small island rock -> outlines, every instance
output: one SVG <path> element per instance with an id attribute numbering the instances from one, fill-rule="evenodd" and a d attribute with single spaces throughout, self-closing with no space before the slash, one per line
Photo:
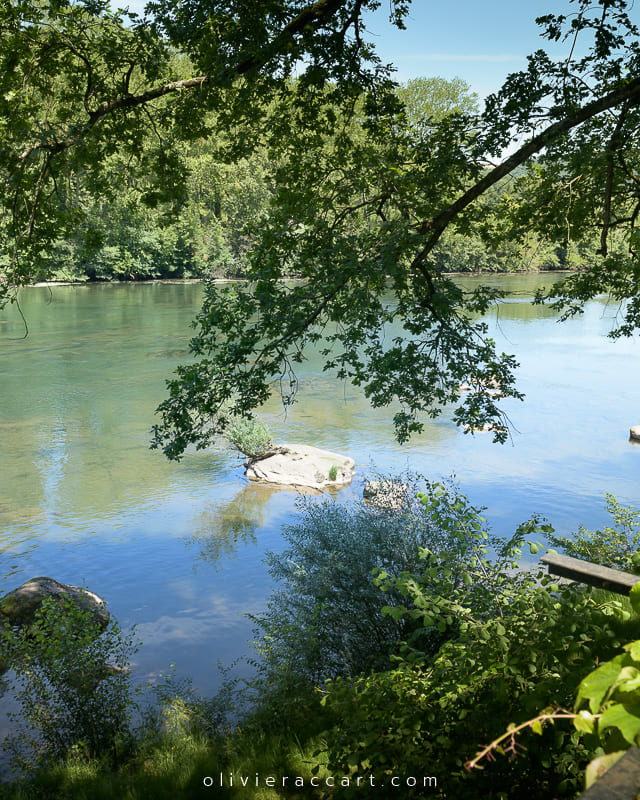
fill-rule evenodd
<path id="1" fill-rule="evenodd" d="M 466 424 L 462 426 L 464 433 L 469 433 L 473 434 L 480 433 L 485 433 L 490 432 L 495 430 L 494 426 L 488 423 L 484 423 L 481 427 L 475 427 Z"/>
<path id="2" fill-rule="evenodd" d="M 36 577 L 23 584 L 0 599 L 0 621 L 11 626 L 24 626 L 33 624 L 36 612 L 40 609 L 45 599 L 50 598 L 57 601 L 68 600 L 92 614 L 102 629 L 107 627 L 110 615 L 105 606 L 104 601 L 95 594 L 83 588 L 63 584 L 49 577 Z"/>
<path id="3" fill-rule="evenodd" d="M 254 480 L 283 485 L 306 487 L 320 491 L 330 488 L 341 488 L 351 482 L 356 463 L 352 459 L 336 453 L 307 445 L 285 444 L 279 446 L 276 451 L 261 457 L 249 459 L 245 463 L 247 477 Z"/>

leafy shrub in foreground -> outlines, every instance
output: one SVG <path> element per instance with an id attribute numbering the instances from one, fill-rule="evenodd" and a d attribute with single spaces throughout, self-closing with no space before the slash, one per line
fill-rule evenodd
<path id="1" fill-rule="evenodd" d="M 91 757 L 109 756 L 115 761 L 132 740 L 131 721 L 135 706 L 128 666 L 136 647 L 131 636 L 125 637 L 113 618 L 104 632 L 92 615 L 71 602 L 55 603 L 48 599 L 43 604 L 30 628 L 5 629 L 0 640 L 3 659 L 12 665 L 15 694 L 20 711 L 9 715 L 17 730 L 4 743 L 14 766 L 21 769 L 32 769 L 74 754 Z"/>
<path id="2" fill-rule="evenodd" d="M 415 497 L 420 488 L 431 491 L 434 487 L 415 476 L 403 477 L 398 481 L 408 484 L 407 502 L 397 510 L 383 509 L 363 501 L 344 504 L 332 498 L 302 498 L 299 503 L 300 517 L 296 523 L 285 526 L 282 534 L 289 547 L 280 554 L 267 553 L 268 570 L 280 586 L 272 592 L 265 615 L 255 619 L 263 668 L 276 679 L 286 674 L 300 681 L 317 682 L 340 675 L 354 675 L 373 666 L 387 664 L 389 654 L 414 625 L 411 620 L 382 613 L 383 607 L 403 601 L 400 591 L 389 591 L 385 596 L 375 584 L 373 573 L 376 568 L 395 573 L 420 572 L 425 568 L 420 554 L 426 549 L 438 555 L 437 577 L 447 573 L 449 582 L 456 587 L 462 586 L 465 565 L 472 556 L 466 507 L 452 487 L 440 489 L 450 512 L 446 520 L 438 519 Z M 441 641 L 444 632 L 433 629 L 430 633 L 431 647 Z M 475 517 L 470 522 L 483 526 Z"/>
<path id="3" fill-rule="evenodd" d="M 366 778 L 373 774 L 380 785 L 389 774 L 409 775 L 432 774 L 436 768 L 443 798 L 506 798 L 522 796 L 535 784 L 537 798 L 573 797 L 581 787 L 583 771 L 592 754 L 569 725 L 544 731 L 544 736 L 522 735 L 518 741 L 520 756 L 516 759 L 502 758 L 482 771 L 468 774 L 463 766 L 476 750 L 503 732 L 509 724 L 521 722 L 547 706 L 571 706 L 578 682 L 601 658 L 613 653 L 621 641 L 615 630 L 615 608 L 598 608 L 585 591 L 530 584 L 509 600 L 509 613 L 484 620 L 475 619 L 471 609 L 464 610 L 439 598 L 426 597 L 418 585 L 400 577 L 400 584 L 408 588 L 408 609 L 424 616 L 454 614 L 461 619 L 459 636 L 444 643 L 434 658 L 413 647 L 403 648 L 392 669 L 362 676 L 355 681 L 339 679 L 328 684 L 325 703 L 335 717 L 335 727 L 329 736 L 330 770 L 338 773 L 349 767 Z"/>
<path id="4" fill-rule="evenodd" d="M 525 571 L 520 567 L 521 547 L 539 532 L 552 535 L 552 529 L 534 518 L 520 526 L 510 540 L 492 537 L 481 514 L 456 487 L 423 482 L 421 494 L 399 510 L 384 510 L 358 502 L 349 506 L 330 500 L 303 499 L 301 520 L 285 529 L 286 552 L 269 556 L 271 574 L 280 582 L 259 625 L 265 690 L 277 692 L 277 706 L 285 719 L 301 700 L 306 709 L 313 709 L 303 687 L 323 684 L 329 774 L 361 776 L 371 796 L 389 797 L 389 776 L 438 776 L 437 796 L 454 800 L 519 797 L 570 798 L 581 790 L 585 765 L 594 757 L 593 745 L 566 720 L 544 729 L 540 737 L 527 730 L 505 750 L 510 757 L 527 750 L 519 758 L 502 758 L 482 771 L 467 772 L 465 765 L 478 749 L 504 732 L 511 723 L 523 722 L 543 708 L 571 705 L 579 682 L 598 661 L 610 657 L 639 627 L 619 600 L 600 600 L 586 588 L 555 584 L 540 570 Z M 404 784 L 397 797 L 417 796 L 421 787 Z M 419 491 L 419 481 L 412 478 L 410 493 Z M 350 792 L 336 786 L 335 798 Z"/>
<path id="5" fill-rule="evenodd" d="M 348 768 L 365 777 L 374 776 L 379 787 L 391 775 L 440 775 L 439 796 L 449 798 L 573 797 L 582 787 L 584 768 L 593 756 L 594 743 L 585 741 L 569 723 L 544 730 L 540 736 L 524 733 L 501 760 L 469 775 L 464 764 L 478 748 L 504 732 L 509 724 L 523 722 L 546 707 L 571 706 L 578 682 L 600 661 L 609 657 L 638 625 L 618 601 L 598 602 L 586 587 L 555 585 L 539 569 L 527 572 L 519 568 L 520 547 L 538 526 L 534 520 L 520 527 L 513 539 L 493 548 L 496 555 L 490 557 L 481 525 L 470 524 L 474 511 L 469 507 L 468 532 L 474 543 L 460 583 L 439 568 L 437 553 L 424 553 L 423 569 L 402 573 L 378 572 L 377 583 L 385 593 L 401 592 L 406 602 L 382 609 L 397 620 L 409 619 L 418 624 L 397 652 L 392 669 L 360 676 L 356 681 L 338 678 L 328 684 L 324 702 L 337 720 L 329 740 L 329 769 L 337 773 Z M 451 512 L 450 502 L 433 493 L 422 498 L 430 514 L 445 523 Z M 454 629 L 435 654 L 423 644 L 424 631 Z"/>

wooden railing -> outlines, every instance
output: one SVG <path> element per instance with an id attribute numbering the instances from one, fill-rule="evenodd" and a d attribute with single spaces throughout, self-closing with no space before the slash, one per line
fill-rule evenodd
<path id="1" fill-rule="evenodd" d="M 553 553 L 547 553 L 540 560 L 548 566 L 549 573 L 623 595 L 629 595 L 632 587 L 640 580 L 640 576 L 614 569 L 605 567 L 578 559 Z M 624 756 L 587 790 L 580 796 L 579 800 L 638 800 L 640 796 L 640 749 L 633 747 L 626 752 Z"/>
<path id="2" fill-rule="evenodd" d="M 624 595 L 629 595 L 631 588 L 640 580 L 640 576 L 614 569 L 605 567 L 578 559 L 553 553 L 548 553 L 542 556 L 541 561 L 548 566 L 549 573 Z"/>

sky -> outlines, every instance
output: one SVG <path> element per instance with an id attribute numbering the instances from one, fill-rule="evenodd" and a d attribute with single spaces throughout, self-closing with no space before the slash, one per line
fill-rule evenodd
<path id="1" fill-rule="evenodd" d="M 526 68 L 526 55 L 543 46 L 554 57 L 561 57 L 566 51 L 566 46 L 552 45 L 539 37 L 540 29 L 535 22 L 536 17 L 553 12 L 568 14 L 575 10 L 576 3 L 566 0 L 444 0 L 413 0 L 405 32 L 398 30 L 389 23 L 389 0 L 382 0 L 380 10 L 367 17 L 366 23 L 369 35 L 383 61 L 397 66 L 396 79 L 401 82 L 420 76 L 458 77 L 466 81 L 481 99 L 499 88 L 508 74 Z M 129 9 L 142 12 L 145 0 L 129 0 Z M 640 1 L 630 14 L 640 25 Z"/>
<path id="2" fill-rule="evenodd" d="M 566 11 L 572 6 L 565 0 L 496 0 L 490 3 L 477 0 L 413 0 L 404 31 L 397 30 L 388 23 L 388 0 L 383 0 L 382 6 L 368 21 L 368 28 L 379 55 L 386 62 L 392 62 L 397 68 L 396 79 L 402 82 L 417 76 L 437 76 L 449 79 L 458 77 L 466 81 L 482 99 L 499 88 L 508 74 L 526 68 L 526 56 L 544 45 L 546 50 L 550 44 L 539 37 L 540 29 L 535 22 L 536 17 L 555 11 Z"/>

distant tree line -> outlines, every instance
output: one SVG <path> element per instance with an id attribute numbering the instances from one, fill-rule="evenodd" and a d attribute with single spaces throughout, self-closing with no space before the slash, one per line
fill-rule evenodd
<path id="1" fill-rule="evenodd" d="M 273 199 L 278 166 L 265 145 L 258 143 L 250 154 L 229 160 L 229 143 L 218 134 L 192 142 L 171 141 L 167 130 L 160 132 L 165 159 L 149 162 L 149 171 L 129 178 L 127 187 L 111 192 L 75 173 L 64 188 L 64 202 L 78 209 L 78 224 L 72 232 L 54 242 L 43 260 L 48 274 L 61 281 L 101 281 L 200 278 L 240 278 L 244 276 L 246 254 Z M 574 270 L 593 266 L 594 241 L 569 242 L 564 247 L 522 227 L 521 236 L 501 235 L 501 203 L 519 203 L 527 190 L 527 175 L 523 173 L 507 178 L 490 194 L 483 209 L 484 221 L 482 234 L 446 232 L 433 255 L 442 271 L 456 273 L 497 273 L 527 271 Z M 471 113 L 477 109 L 477 97 L 461 79 L 417 78 L 398 87 L 397 93 L 406 107 L 407 121 L 418 133 L 427 120 L 436 122 L 453 113 Z M 162 163 L 180 163 L 186 176 L 182 193 L 168 199 L 162 189 Z M 107 173 L 115 174 L 128 168 L 121 153 L 109 155 Z M 158 129 L 149 128 L 146 135 L 149 150 L 157 146 Z M 349 122 L 351 127 L 359 125 L 357 118 Z"/>

